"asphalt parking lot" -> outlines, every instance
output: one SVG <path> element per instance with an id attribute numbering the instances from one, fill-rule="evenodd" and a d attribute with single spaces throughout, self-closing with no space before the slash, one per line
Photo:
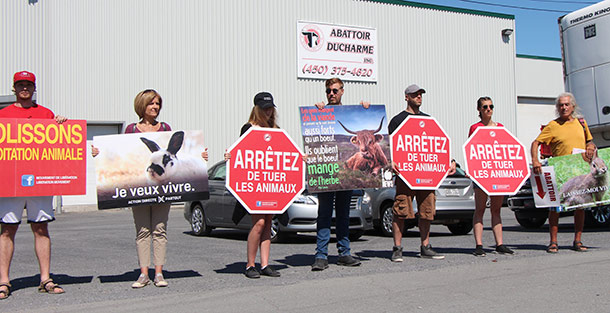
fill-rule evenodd
<path id="1" fill-rule="evenodd" d="M 257 311 L 370 311 L 391 312 L 400 310 L 424 312 L 530 311 L 555 312 L 608 312 L 608 291 L 610 286 L 607 268 L 610 255 L 607 229 L 587 230 L 583 236 L 583 242 L 591 247 L 589 252 L 579 253 L 569 250 L 573 238 L 571 216 L 560 220 L 560 253 L 553 256 L 544 252 L 549 239 L 546 229 L 526 230 L 518 226 L 510 210 L 503 209 L 505 243 L 517 252 L 513 257 L 489 253 L 483 259 L 472 256 L 474 241 L 472 235 L 452 236 L 445 226 L 433 225 L 431 243 L 437 251 L 446 255 L 446 260 L 426 260 L 418 258 L 419 240 L 416 229 L 412 229 L 403 240 L 405 262 L 390 263 L 392 239 L 370 232 L 352 244 L 352 254 L 362 259 L 362 267 L 350 268 L 336 266 L 335 241 L 331 242 L 330 268 L 322 272 L 310 272 L 315 244 L 315 233 L 299 234 L 285 243 L 272 244 L 271 263 L 283 275 L 279 278 L 246 279 L 244 274 L 247 232 L 234 230 L 214 230 L 209 238 L 192 236 L 180 209 L 172 209 L 168 228 L 169 242 L 165 276 L 170 285 L 167 289 L 150 286 L 134 291 L 129 287 L 138 275 L 131 211 L 117 210 L 61 214 L 50 226 L 53 246 L 52 269 L 55 279 L 67 290 L 65 295 L 37 294 L 38 268 L 33 249 L 33 240 L 27 224 L 23 224 L 17 235 L 15 253 L 11 270 L 13 293 L 9 299 L 0 302 L 1 311 L 48 312 L 116 311 L 123 312 L 146 309 L 163 309 L 179 312 L 203 308 L 211 312 Z M 486 249 L 491 252 L 494 242 L 486 215 L 484 238 Z"/>

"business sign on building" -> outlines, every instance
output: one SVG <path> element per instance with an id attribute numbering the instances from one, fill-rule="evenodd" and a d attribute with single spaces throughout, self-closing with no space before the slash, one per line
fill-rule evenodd
<path id="1" fill-rule="evenodd" d="M 378 58 L 376 29 L 370 28 L 310 22 L 297 21 L 297 55 L 298 59 L 297 78 L 329 79 L 336 76 L 343 80 L 354 81 L 377 82 L 377 68 Z"/>

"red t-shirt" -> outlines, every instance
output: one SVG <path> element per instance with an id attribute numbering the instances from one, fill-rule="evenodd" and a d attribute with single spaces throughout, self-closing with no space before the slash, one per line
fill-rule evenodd
<path id="1" fill-rule="evenodd" d="M 469 132 L 468 137 L 470 137 L 478 127 L 485 127 L 485 125 L 481 122 L 479 122 L 472 125 L 471 126 Z M 498 122 L 496 122 L 497 125 L 495 126 L 500 127 L 501 127 L 505 126 Z"/>
<path id="2" fill-rule="evenodd" d="M 26 108 L 19 107 L 13 104 L 0 110 L 0 118 L 23 118 L 28 119 L 32 118 L 39 119 L 52 119 L 55 117 L 54 113 L 50 110 L 40 105 L 35 105 L 31 107 Z"/>

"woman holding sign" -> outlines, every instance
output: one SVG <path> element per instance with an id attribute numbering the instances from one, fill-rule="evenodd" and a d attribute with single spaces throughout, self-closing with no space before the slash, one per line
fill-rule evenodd
<path id="1" fill-rule="evenodd" d="M 244 273 L 246 277 L 254 279 L 259 278 L 261 274 L 265 276 L 275 277 L 279 277 L 280 273 L 275 270 L 268 265 L 271 241 L 271 230 L 273 214 L 251 214 L 252 226 L 247 241 L 247 261 L 246 268 Z M 240 136 L 247 132 L 251 127 L 280 128 L 276 123 L 277 115 L 276 107 L 271 94 L 267 92 L 260 92 L 254 98 L 254 104 L 248 122 L 244 124 L 240 131 Z M 237 202 L 233 215 L 233 219 L 236 224 L 247 214 L 241 203 Z M 260 262 L 261 268 L 260 272 L 256 269 L 255 260 L 260 247 Z M 225 159 L 229 159 L 230 155 L 226 152 Z"/>
<path id="2" fill-rule="evenodd" d="M 150 261 L 151 240 L 153 249 L 153 263 L 155 266 L 155 277 L 153 282 L 156 287 L 167 287 L 168 283 L 164 278 L 162 272 L 166 257 L 167 235 L 166 229 L 169 216 L 170 206 L 169 202 L 160 204 L 140 205 L 132 207 L 132 212 L 136 229 L 136 244 L 139 263 L 141 272 L 136 282 L 132 283 L 132 288 L 143 288 L 151 283 L 148 274 L 148 269 Z M 168 123 L 157 121 L 162 105 L 162 98 L 159 93 L 151 89 L 147 89 L 137 94 L 134 101 L 134 108 L 136 113 L 141 120 L 137 123 L 130 124 L 125 128 L 125 133 L 136 133 L 166 131 L 172 131 Z M 99 150 L 92 146 L 92 154 L 95 158 L 99 153 Z M 201 155 L 207 161 L 208 157 L 207 148 Z"/>
<path id="3" fill-rule="evenodd" d="M 476 246 L 473 255 L 482 257 L 486 255 L 482 243 L 483 224 L 482 220 L 484 215 L 488 197 L 484 190 L 479 187 L 475 183 L 474 187 L 475 195 L 475 212 L 473 218 L 473 230 Z M 492 230 L 496 243 L 496 247 L 495 252 L 503 254 L 513 254 L 514 252 L 503 244 L 502 232 L 501 209 L 504 196 L 489 196 L 491 216 Z M 486 96 L 478 99 L 477 104 L 477 109 L 479 113 L 480 121 L 470 126 L 469 137 L 474 133 L 478 127 L 495 126 L 504 127 L 501 123 L 496 122 L 492 120 L 494 106 L 491 98 Z"/>
<path id="4" fill-rule="evenodd" d="M 550 145 L 553 157 L 585 152 L 585 156 L 590 160 L 594 156 L 596 149 L 592 136 L 584 119 L 579 116 L 576 112 L 578 107 L 575 101 L 574 96 L 570 93 L 561 93 L 556 100 L 556 112 L 559 117 L 549 123 L 532 143 L 531 147 L 532 165 L 535 174 L 542 174 L 541 164 L 538 158 L 538 152 L 539 146 L 541 143 Z M 582 244 L 581 237 L 584 226 L 585 212 L 581 209 L 574 210 L 574 226 L 575 234 L 572 249 L 579 252 L 583 252 L 587 251 L 587 247 Z M 549 253 L 557 253 L 559 248 L 557 238 L 559 213 L 555 211 L 551 210 L 548 217 L 549 221 L 550 243 L 546 251 Z"/>

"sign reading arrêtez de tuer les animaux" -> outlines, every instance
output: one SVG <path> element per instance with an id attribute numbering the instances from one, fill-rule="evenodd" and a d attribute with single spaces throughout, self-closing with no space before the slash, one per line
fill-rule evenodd
<path id="1" fill-rule="evenodd" d="M 390 136 L 392 159 L 397 166 L 399 171 L 399 176 L 412 190 L 423 190 L 438 189 L 443 180 L 448 174 L 450 167 L 451 156 L 450 151 L 450 139 L 437 121 L 433 117 L 409 115 L 397 129 Z"/>
<path id="2" fill-rule="evenodd" d="M 303 154 L 284 130 L 268 128 L 256 128 L 252 127 L 227 150 L 231 157 L 227 162 L 227 173 L 226 186 L 250 214 L 282 214 L 305 188 L 305 174 L 303 158 Z"/>
<path id="3" fill-rule="evenodd" d="M 479 127 L 475 131 L 463 145 L 463 150 L 466 162 L 467 172 L 475 183 L 489 195 L 511 195 L 515 194 L 529 177 L 530 171 L 523 144 L 504 127 Z"/>

